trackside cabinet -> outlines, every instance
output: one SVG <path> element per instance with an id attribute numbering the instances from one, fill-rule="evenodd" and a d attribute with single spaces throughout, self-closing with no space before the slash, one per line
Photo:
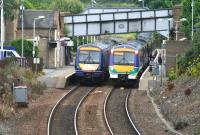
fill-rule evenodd
<path id="1" fill-rule="evenodd" d="M 17 87 L 13 87 L 13 101 L 14 103 L 28 105 L 28 91 L 26 86 L 15 86 Z"/>

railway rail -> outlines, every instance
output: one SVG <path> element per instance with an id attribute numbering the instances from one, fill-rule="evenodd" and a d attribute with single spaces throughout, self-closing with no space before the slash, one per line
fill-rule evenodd
<path id="1" fill-rule="evenodd" d="M 92 92 L 90 94 L 84 102 L 80 107 L 78 111 L 78 130 L 80 135 L 108 135 L 109 133 L 109 129 L 108 131 L 107 126 L 104 120 L 104 115 L 103 110 L 104 102 L 109 92 L 112 90 L 113 86 L 107 85 L 103 85 L 105 86 L 98 87 Z"/>
<path id="2" fill-rule="evenodd" d="M 129 114 L 128 105 L 128 98 L 130 94 L 131 90 L 132 89 L 124 89 L 122 90 L 118 88 L 113 88 L 113 89 L 108 95 L 104 103 L 104 111 L 105 119 L 106 123 L 111 135 L 126 135 L 124 134 L 131 135 L 140 135 L 140 133 L 139 131 L 133 122 Z"/>
<path id="3" fill-rule="evenodd" d="M 78 109 L 81 104 L 84 100 L 89 94 L 91 92 L 96 88 L 94 87 L 80 87 L 78 86 L 73 88 L 61 98 L 53 108 L 51 112 L 49 117 L 48 124 L 47 135 L 76 135 L 78 134 L 77 127 L 77 115 Z"/>

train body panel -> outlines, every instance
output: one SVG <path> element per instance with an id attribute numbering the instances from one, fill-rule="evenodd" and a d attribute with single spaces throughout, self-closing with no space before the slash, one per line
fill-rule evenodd
<path id="1" fill-rule="evenodd" d="M 151 48 L 150 50 L 151 44 L 149 41 L 152 39 L 150 38 L 152 38 L 150 33 L 142 33 L 138 35 L 136 40 L 130 41 L 126 44 L 123 44 L 112 48 L 110 56 L 109 70 L 110 78 L 114 80 L 123 81 L 125 81 L 139 79 L 141 73 L 147 66 L 149 62 L 149 54 L 151 54 Z"/>
<path id="2" fill-rule="evenodd" d="M 114 47 L 114 43 L 112 42 L 108 42 L 100 41 L 102 42 L 97 42 L 80 46 L 77 50 L 75 68 L 76 72 L 76 76 L 78 77 L 80 81 L 102 81 L 110 74 L 108 74 L 109 56 L 110 50 L 113 45 Z"/>

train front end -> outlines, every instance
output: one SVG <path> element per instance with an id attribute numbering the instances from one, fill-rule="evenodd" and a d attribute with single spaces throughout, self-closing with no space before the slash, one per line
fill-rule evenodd
<path id="1" fill-rule="evenodd" d="M 110 77 L 112 80 L 125 81 L 137 79 L 137 75 L 139 70 L 139 64 L 138 51 L 137 51 L 131 47 L 127 45 L 121 45 L 117 47 L 116 47 L 111 50 L 109 66 L 109 71 Z"/>
<path id="2" fill-rule="evenodd" d="M 102 52 L 100 48 L 93 46 L 83 46 L 79 48 L 78 47 L 76 57 L 76 61 L 75 65 L 76 75 L 78 78 L 80 82 L 88 82 L 97 80 L 105 78 L 104 77 L 104 72 L 102 70 Z"/>

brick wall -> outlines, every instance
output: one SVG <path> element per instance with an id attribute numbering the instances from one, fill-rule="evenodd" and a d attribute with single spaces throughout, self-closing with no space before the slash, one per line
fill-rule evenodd
<path id="1" fill-rule="evenodd" d="M 184 54 L 185 51 L 189 48 L 191 44 L 190 41 L 168 41 L 166 44 L 166 64 L 167 74 L 168 74 L 170 69 L 172 68 L 176 68 L 176 56 L 179 54 Z"/>

